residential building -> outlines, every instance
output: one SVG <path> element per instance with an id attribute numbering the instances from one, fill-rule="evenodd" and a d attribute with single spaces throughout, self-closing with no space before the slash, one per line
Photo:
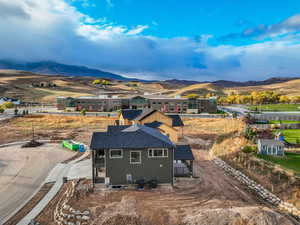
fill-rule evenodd
<path id="1" fill-rule="evenodd" d="M 124 185 L 137 183 L 137 181 L 142 179 L 146 181 L 155 180 L 160 184 L 173 184 L 174 180 L 174 168 L 176 145 L 166 136 L 155 129 L 139 124 L 133 124 L 135 125 L 113 126 L 109 126 L 106 132 L 95 132 L 92 137 L 90 148 L 92 149 L 92 153 L 93 183 L 104 183 L 111 185 Z M 177 154 L 177 159 L 180 160 L 180 155 Z M 192 154 L 191 152 L 186 154 Z"/>
<path id="2" fill-rule="evenodd" d="M 91 96 L 75 98 L 67 97 L 57 97 L 57 108 L 60 110 L 64 110 L 67 108 L 72 107 L 76 110 L 80 110 L 84 108 L 89 111 L 107 111 L 105 112 L 115 111 L 121 109 L 144 109 L 149 108 L 158 110 L 167 113 L 196 113 L 207 112 L 212 113 L 217 111 L 217 103 L 215 98 L 208 98 L 190 99 L 178 97 L 172 98 L 167 96 L 159 95 L 141 95 L 124 97 L 114 96 L 103 95 L 99 96 Z"/>
<path id="3" fill-rule="evenodd" d="M 283 156 L 284 154 L 284 144 L 282 141 L 273 139 L 259 139 L 257 145 L 259 154 L 268 155 Z"/>
<path id="4" fill-rule="evenodd" d="M 167 115 L 157 110 L 151 109 L 142 109 L 144 110 L 136 109 L 125 109 L 120 112 L 118 119 L 118 125 L 125 125 L 140 124 L 145 125 L 152 128 L 158 129 L 162 133 L 168 136 L 173 142 L 177 143 L 179 139 L 183 137 L 183 129 L 184 125 L 179 115 Z"/>
<path id="5" fill-rule="evenodd" d="M 21 103 L 21 101 L 17 99 L 13 98 L 4 97 L 0 97 L 0 105 L 4 104 L 5 103 L 10 102 L 14 104 L 15 105 L 20 105 Z"/>

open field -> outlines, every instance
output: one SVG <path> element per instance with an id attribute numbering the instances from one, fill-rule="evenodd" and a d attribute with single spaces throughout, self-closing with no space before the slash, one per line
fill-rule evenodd
<path id="1" fill-rule="evenodd" d="M 257 157 L 271 162 L 282 166 L 285 168 L 295 171 L 296 173 L 300 173 L 300 154 L 287 152 L 286 151 L 285 156 L 281 157 L 266 155 L 262 155 L 260 154 L 256 155 Z"/>
<path id="2" fill-rule="evenodd" d="M 11 142 L 13 141 L 28 140 L 32 137 L 32 129 L 34 129 L 35 137 L 42 139 L 52 139 L 56 140 L 65 139 L 75 139 L 77 138 L 88 145 L 93 131 L 98 131 L 106 129 L 107 125 L 113 125 L 115 118 L 84 116 L 71 116 L 49 115 L 28 115 L 28 116 L 12 119 L 8 121 L 0 121 L 0 131 L 2 134 L 0 137 L 0 144 Z"/>
<path id="3" fill-rule="evenodd" d="M 267 104 L 265 105 L 254 105 L 249 107 L 249 109 L 255 111 L 257 109 L 259 111 L 300 111 L 300 104 Z"/>
<path id="4" fill-rule="evenodd" d="M 0 148 L 0 223 L 25 201 L 38 189 L 52 168 L 58 163 L 69 158 L 75 154 L 74 152 L 63 149 L 57 144 L 46 144 L 36 148 L 22 148 L 19 146 Z"/>

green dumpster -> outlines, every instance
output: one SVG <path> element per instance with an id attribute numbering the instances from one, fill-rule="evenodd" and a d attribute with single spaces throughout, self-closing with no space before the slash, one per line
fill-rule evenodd
<path id="1" fill-rule="evenodd" d="M 69 140 L 65 140 L 62 142 L 62 146 L 69 149 L 73 151 L 78 151 L 79 149 L 79 143 L 74 142 L 74 141 Z"/>

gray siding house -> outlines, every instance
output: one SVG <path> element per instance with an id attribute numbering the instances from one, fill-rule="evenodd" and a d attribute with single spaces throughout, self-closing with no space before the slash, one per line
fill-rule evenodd
<path id="1" fill-rule="evenodd" d="M 141 125 L 136 124 L 129 126 L 109 126 L 106 132 L 95 132 L 92 137 L 90 148 L 92 149 L 92 153 L 93 183 L 99 183 L 104 182 L 111 185 L 123 185 L 136 183 L 136 181 L 143 179 L 147 181 L 154 179 L 159 183 L 166 183 L 173 184 L 174 174 L 174 170 L 173 166 L 175 145 L 171 142 L 169 138 L 155 129 Z"/>
<path id="2" fill-rule="evenodd" d="M 271 139 L 259 139 L 257 144 L 258 148 L 258 153 L 261 154 L 268 155 L 283 156 L 284 154 L 284 144 L 282 141 Z"/>

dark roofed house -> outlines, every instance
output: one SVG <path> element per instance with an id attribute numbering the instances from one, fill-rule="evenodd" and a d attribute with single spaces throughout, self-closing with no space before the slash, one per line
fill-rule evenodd
<path id="1" fill-rule="evenodd" d="M 141 124 L 157 129 L 169 137 L 174 142 L 178 142 L 178 138 L 179 139 L 183 137 L 183 127 L 184 125 L 179 115 L 166 115 L 158 110 L 150 109 L 138 110 L 140 109 L 125 109 L 127 110 L 122 110 L 119 116 L 118 124 L 123 125 Z"/>
<path id="2" fill-rule="evenodd" d="M 169 138 L 155 129 L 142 125 L 137 124 L 130 126 L 109 126 L 107 132 L 95 132 L 92 138 L 90 147 L 92 150 L 93 172 L 93 181 L 96 182 L 105 180 L 105 184 L 116 185 L 122 185 L 134 183 L 139 180 L 143 179 L 147 181 L 154 179 L 159 183 L 166 183 L 173 184 L 174 173 L 173 169 L 174 153 L 176 146 L 171 142 Z"/>

